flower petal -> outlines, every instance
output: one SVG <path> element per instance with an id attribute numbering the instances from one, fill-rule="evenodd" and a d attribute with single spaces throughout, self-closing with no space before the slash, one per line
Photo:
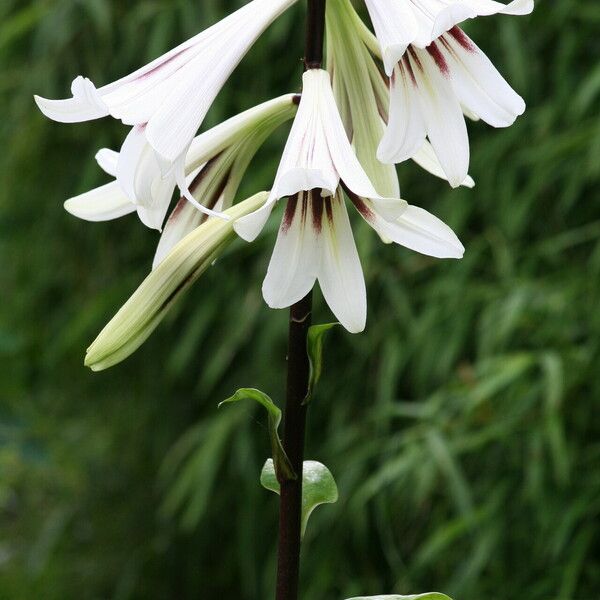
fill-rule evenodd
<path id="1" fill-rule="evenodd" d="M 412 49 L 411 63 L 417 84 L 421 111 L 429 139 L 451 186 L 456 188 L 464 181 L 468 173 L 469 159 L 469 141 L 464 117 L 450 81 L 443 70 L 444 66 L 440 66 L 428 51 Z"/>
<path id="2" fill-rule="evenodd" d="M 378 212 L 376 205 L 364 198 L 359 198 L 351 195 L 350 198 L 361 215 L 383 239 L 390 240 L 418 252 L 438 258 L 461 258 L 464 252 L 464 247 L 452 230 L 439 219 L 421 208 L 409 205 L 400 217 L 392 221 L 385 218 Z"/>
<path id="3" fill-rule="evenodd" d="M 509 85 L 487 57 L 461 29 L 455 27 L 441 38 L 438 45 L 448 63 L 450 69 L 452 85 L 459 100 L 467 109 L 489 124 L 495 127 L 506 127 L 512 125 L 517 117 L 525 112 L 525 104 L 523 100 Z"/>
<path id="4" fill-rule="evenodd" d="M 364 277 L 345 205 L 342 197 L 340 193 L 333 197 L 326 199 L 322 219 L 322 244 L 321 259 L 318 280 L 325 300 L 340 323 L 351 333 L 358 333 L 364 330 L 366 322 L 366 290 Z"/>
<path id="5" fill-rule="evenodd" d="M 320 253 L 320 222 L 317 229 L 313 221 L 315 206 L 311 200 L 312 192 L 299 194 L 289 199 L 282 221 L 262 289 L 265 301 L 272 308 L 284 308 L 290 306 L 304 297 L 314 286 L 319 267 Z M 314 202 L 323 204 L 324 200 L 318 196 Z"/>
<path id="6" fill-rule="evenodd" d="M 111 150 L 107 148 L 102 148 L 95 154 L 95 159 L 102 170 L 113 177 L 116 177 L 117 173 L 117 170 L 119 154 L 118 152 Z"/>
<path id="7" fill-rule="evenodd" d="M 446 176 L 432 147 L 428 141 L 425 141 L 422 147 L 412 156 L 412 160 L 422 168 L 435 176 L 445 180 L 447 180 Z M 461 186 L 472 188 L 476 185 L 471 176 L 467 176 L 461 184 Z"/>
<path id="8" fill-rule="evenodd" d="M 109 114 L 109 110 L 95 86 L 89 79 L 79 76 L 72 83 L 71 90 L 73 97 L 68 99 L 58 100 L 54 100 L 43 98 L 39 96 L 34 96 L 35 101 L 43 114 L 54 121 L 66 123 L 72 123 L 101 118 Z"/>
<path id="9" fill-rule="evenodd" d="M 269 24 L 297 0 L 253 0 L 224 19 L 206 40 L 202 47 L 202 52 L 197 55 L 186 69 L 185 76 L 179 75 L 169 94 L 161 100 L 160 106 L 149 120 L 147 134 L 148 140 L 153 147 L 165 160 L 173 162 L 185 151 L 221 88 L 248 50 Z"/>
<path id="10" fill-rule="evenodd" d="M 365 0 L 381 48 L 384 65 L 387 75 L 390 76 L 396 64 L 404 54 L 408 45 L 416 38 L 418 31 L 418 24 L 415 14 L 415 8 L 403 1 L 375 0 Z"/>
<path id="11" fill-rule="evenodd" d="M 419 92 L 415 89 L 416 84 L 410 74 L 411 66 L 407 61 L 401 61 L 394 71 L 391 80 L 389 116 L 388 124 L 377 151 L 377 156 L 380 161 L 387 163 L 399 163 L 411 158 L 424 143 L 426 135 L 425 123 L 420 111 Z"/>
<path id="12" fill-rule="evenodd" d="M 97 222 L 111 220 L 135 212 L 136 207 L 127 197 L 122 191 L 118 183 L 114 181 L 77 196 L 69 199 L 64 203 L 64 207 L 70 214 L 87 221 Z"/>

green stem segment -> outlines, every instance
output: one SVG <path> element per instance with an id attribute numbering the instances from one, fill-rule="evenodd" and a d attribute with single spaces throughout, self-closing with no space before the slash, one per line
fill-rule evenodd
<path id="1" fill-rule="evenodd" d="M 288 363 L 286 401 L 284 419 L 283 447 L 297 476 L 294 480 L 289 479 L 280 481 L 280 505 L 278 559 L 276 593 L 276 600 L 298 600 L 301 534 L 302 483 L 307 405 L 303 403 L 308 392 L 309 378 L 309 362 L 307 350 L 307 341 L 308 331 L 311 324 L 312 302 L 312 291 L 290 308 L 288 348 Z M 306 42 L 304 63 L 306 69 L 321 68 L 323 57 L 326 0 L 307 0 Z M 313 190 L 312 194 L 320 194 L 320 190 Z"/>

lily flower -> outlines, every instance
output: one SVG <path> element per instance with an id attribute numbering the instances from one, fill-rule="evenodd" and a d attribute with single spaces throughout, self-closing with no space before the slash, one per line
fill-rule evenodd
<path id="1" fill-rule="evenodd" d="M 463 21 L 480 16 L 486 16 L 495 14 L 524 15 L 531 13 L 534 7 L 534 0 L 513 0 L 507 4 L 491 0 L 365 0 L 380 45 L 386 71 L 389 76 L 410 45 L 420 48 L 424 48 L 441 35 Z"/>
<path id="2" fill-rule="evenodd" d="M 151 148 L 156 155 L 156 161 L 164 174 L 170 173 L 176 165 L 181 164 L 191 142 L 215 98 L 231 73 L 255 41 L 271 22 L 297 0 L 253 0 L 238 10 L 214 25 L 133 73 L 98 89 L 89 79 L 80 76 L 74 79 L 71 90 L 74 97 L 62 100 L 49 100 L 36 95 L 35 99 L 41 111 L 49 118 L 66 123 L 86 121 L 110 115 L 134 127 L 122 150 L 123 165 L 138 164 L 140 156 Z"/>
<path id="3" fill-rule="evenodd" d="M 460 258 L 465 249 L 449 227 L 425 210 L 409 205 L 402 199 L 379 196 L 353 151 L 336 106 L 328 72 L 319 68 L 304 72 L 302 98 L 269 197 L 260 209 L 238 220 L 234 225 L 235 230 L 244 240 L 251 241 L 259 234 L 276 202 L 283 197 L 289 197 L 273 254 L 263 286 L 263 297 L 271 308 L 284 308 L 300 300 L 318 280 L 325 299 L 340 322 L 351 332 L 363 331 L 366 320 L 366 293 L 364 279 L 341 190 L 344 189 L 361 216 L 383 237 L 422 253 L 441 258 Z"/>
<path id="4" fill-rule="evenodd" d="M 187 183 L 193 196 L 204 203 L 207 210 L 223 211 L 231 206 L 240 183 L 252 158 L 268 136 L 280 125 L 293 117 L 297 109 L 298 95 L 288 94 L 263 103 L 229 119 L 195 138 L 186 157 L 185 168 Z M 124 170 L 124 176 L 119 180 L 119 167 L 123 164 L 122 155 L 109 149 L 101 149 L 96 156 L 99 165 L 117 180 L 66 201 L 65 209 L 75 216 L 90 221 L 103 221 L 121 217 L 137 210 L 140 220 L 149 227 L 161 230 L 175 189 L 175 177 L 162 175 L 152 152 L 142 151 L 140 160 Z M 154 260 L 155 267 L 176 243 L 208 217 L 182 197 L 173 210 L 165 225 Z"/>
<path id="5" fill-rule="evenodd" d="M 399 197 L 399 184 L 395 166 L 391 163 L 384 163 L 377 159 L 377 148 L 383 136 L 388 119 L 388 111 L 390 99 L 389 80 L 381 71 L 376 58 L 381 58 L 376 39 L 364 24 L 349 0 L 328 0 L 326 9 L 327 57 L 327 69 L 331 74 L 333 92 L 347 133 L 359 161 L 378 192 L 390 197 Z M 429 142 L 424 141 L 411 157 L 418 165 L 437 177 L 447 179 L 443 170 Z M 468 175 L 460 184 L 469 187 L 476 185 Z"/>
<path id="6" fill-rule="evenodd" d="M 411 45 L 392 73 L 388 125 L 377 152 L 378 159 L 387 163 L 398 163 L 414 156 L 427 137 L 448 180 L 453 187 L 460 185 L 467 175 L 469 163 L 469 143 L 464 114 L 481 119 L 493 127 L 509 127 L 525 109 L 525 102 L 508 84 L 486 56 L 460 28 L 454 27 L 423 49 Z"/>

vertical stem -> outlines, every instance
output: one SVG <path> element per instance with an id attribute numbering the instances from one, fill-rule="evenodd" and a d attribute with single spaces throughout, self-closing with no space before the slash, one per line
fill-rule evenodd
<path id="1" fill-rule="evenodd" d="M 297 600 L 298 596 L 301 535 L 302 472 L 304 456 L 304 444 L 307 406 L 303 404 L 308 388 L 309 365 L 306 347 L 308 329 L 311 321 L 312 299 L 312 291 L 308 295 L 290 308 L 288 355 L 287 391 L 284 418 L 284 427 L 283 446 L 297 476 L 296 480 L 281 481 L 277 583 L 276 596 L 277 600 Z"/>
<path id="2" fill-rule="evenodd" d="M 308 0 L 306 31 L 305 56 L 304 62 L 307 69 L 312 68 L 320 68 L 323 60 L 324 33 L 325 25 L 325 10 L 326 0 Z"/>
<path id="3" fill-rule="evenodd" d="M 288 348 L 288 364 L 286 398 L 284 422 L 283 446 L 297 476 L 297 480 L 288 480 L 280 482 L 280 503 L 278 559 L 276 593 L 276 600 L 298 600 L 301 535 L 302 480 L 307 406 L 302 403 L 308 391 L 309 365 L 307 350 L 307 336 L 311 321 L 312 305 L 312 292 L 309 292 L 305 297 L 290 308 Z M 325 0 L 307 0 L 306 42 L 304 63 L 305 69 L 320 68 L 323 60 L 323 54 L 325 19 Z M 320 193 L 320 190 L 312 190 L 313 194 Z"/>

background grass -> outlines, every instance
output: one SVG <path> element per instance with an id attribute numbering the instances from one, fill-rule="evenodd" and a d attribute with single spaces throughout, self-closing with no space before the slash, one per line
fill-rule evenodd
<path id="1" fill-rule="evenodd" d="M 309 527 L 303 561 L 303 599 L 335 600 L 361 594 L 445 591 L 458 600 L 593 600 L 600 597 L 600 379 L 600 113 L 600 7 L 596 0 L 540 0 L 532 17 L 482 19 L 466 27 L 528 103 L 528 113 L 505 131 L 471 123 L 473 190 L 450 190 L 409 163 L 399 167 L 404 196 L 451 223 L 468 249 L 462 262 L 435 261 L 397 247 L 385 246 L 355 219 L 357 237 L 369 289 L 369 322 L 364 336 L 333 331 L 325 347 L 326 370 L 311 410 L 307 457 L 325 462 L 339 481 L 340 502 L 317 510 Z M 2 0 L 0 16 L 0 599 L 61 599 L 271 598 L 275 562 L 276 498 L 259 487 L 258 473 L 269 452 L 263 414 L 249 405 L 217 410 L 215 405 L 239 386 L 255 385 L 281 400 L 285 365 L 286 313 L 267 310 L 259 290 L 274 240 L 276 217 L 256 244 L 237 243 L 201 280 L 135 356 L 108 372 L 93 375 L 82 366 L 84 349 L 147 273 L 158 237 L 131 217 L 107 224 L 85 224 L 62 210 L 64 199 L 106 181 L 92 159 L 100 146 L 119 147 L 127 128 L 107 120 L 72 126 L 48 122 L 36 110 L 31 96 L 64 97 L 74 76 L 82 72 L 100 84 L 117 78 L 222 17 L 242 1 Z M 303 6 L 296 6 L 272 26 L 233 75 L 210 114 L 207 126 L 276 94 L 297 90 L 301 73 Z M 243 187 L 248 192 L 268 187 L 285 137 L 284 129 L 270 140 L 251 168 Z M 317 295 L 316 321 L 331 319 Z"/>

